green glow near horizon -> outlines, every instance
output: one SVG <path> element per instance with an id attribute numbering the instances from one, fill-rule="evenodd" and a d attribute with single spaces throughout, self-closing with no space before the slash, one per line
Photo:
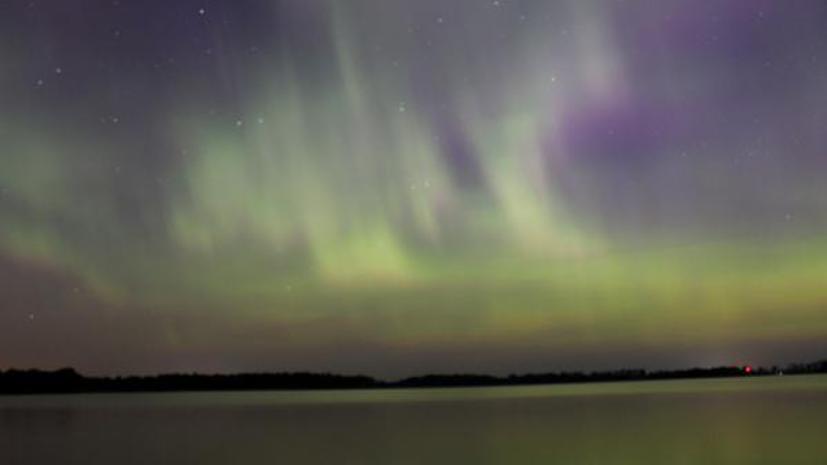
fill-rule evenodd
<path id="1" fill-rule="evenodd" d="M 533 8 L 565 16 L 559 33 L 530 17 L 494 39 L 480 30 L 502 28 L 490 11 L 477 12 L 475 27 L 453 27 L 466 19 L 445 15 L 454 30 L 429 33 L 442 47 L 425 47 L 407 24 L 412 5 L 365 1 L 351 10 L 325 1 L 310 10 L 322 30 L 309 39 L 316 55 L 275 42 L 256 47 L 279 52 L 250 59 L 252 52 L 224 53 L 206 76 L 194 71 L 169 86 L 170 101 L 146 110 L 153 118 L 130 120 L 130 112 L 103 99 L 70 113 L 55 105 L 29 118 L 0 109 L 0 255 L 82 284 L 92 301 L 111 315 L 154 315 L 159 340 L 174 347 L 209 347 L 214 338 L 232 348 L 263 347 L 328 348 L 332 341 L 416 350 L 449 346 L 492 352 L 634 346 L 726 348 L 740 343 L 815 340 L 827 335 L 827 235 L 827 196 L 817 162 L 784 151 L 796 150 L 749 125 L 724 133 L 700 120 L 722 111 L 717 101 L 733 70 L 720 63 L 698 66 L 690 52 L 684 69 L 667 56 L 651 56 L 653 73 L 637 72 L 638 56 L 614 41 L 631 40 L 614 29 L 610 10 L 570 2 Z M 26 60 L 0 49 L 0 84 L 14 80 L 4 73 Z M 198 87 L 215 81 L 232 89 L 231 105 Z M 713 95 L 688 123 L 675 113 Z M 388 23 L 369 27 L 361 12 L 384 11 Z M 275 342 L 251 329 L 258 326 L 281 329 Z M 172 330 L 168 319 L 187 317 L 187 330 Z M 51 91 L 53 75 L 31 101 Z M 201 326 L 199 315 L 220 323 Z M 761 121 L 738 114 L 731 120 Z M 761 138 L 763 152 L 749 145 Z"/>

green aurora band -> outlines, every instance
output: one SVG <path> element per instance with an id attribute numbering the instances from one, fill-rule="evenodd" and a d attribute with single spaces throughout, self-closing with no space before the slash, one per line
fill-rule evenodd
<path id="1" fill-rule="evenodd" d="M 790 155 L 789 150 L 818 151 L 817 137 L 801 127 L 797 135 L 812 145 L 788 146 L 781 127 L 757 144 L 747 123 L 720 132 L 705 115 L 722 109 L 719 93 L 744 66 L 652 55 L 644 77 L 614 9 L 575 2 L 519 2 L 488 5 L 361 1 L 345 7 L 334 1 L 273 7 L 273 24 L 290 13 L 319 29 L 289 43 L 257 36 L 256 48 L 271 51 L 262 58 L 241 47 L 240 32 L 207 24 L 202 33 L 215 43 L 209 77 L 178 69 L 165 101 L 135 111 L 149 116 L 130 122 L 129 98 L 114 112 L 110 97 L 56 109 L 41 102 L 62 101 L 55 93 L 21 113 L 0 110 L 0 258 L 39 279 L 59 275 L 57 288 L 27 283 L 38 290 L 16 300 L 8 289 L 0 294 L 4 308 L 0 364 L 74 365 L 90 371 L 293 369 L 352 371 L 397 375 L 429 370 L 521 370 L 640 365 L 784 362 L 786 346 L 814 354 L 827 338 L 827 187 L 816 157 Z M 0 87 L 17 80 L 30 59 L 22 49 L 1 48 Z M 762 118 L 790 96 L 767 95 L 745 111 Z M 649 109 L 620 111 L 641 101 L 663 103 L 663 114 L 631 122 Z M 213 84 L 233 89 L 229 102 L 204 97 Z M 151 95 L 151 86 L 116 69 L 108 79 L 133 79 L 140 95 Z M 825 85 L 802 78 L 797 92 L 814 94 Z M 666 119 L 662 143 L 645 128 Z M 509 16 L 518 26 L 504 26 L 499 9 L 525 9 Z M 808 39 L 803 32 L 783 37 L 790 48 Z M 593 112 L 597 112 L 597 129 L 576 125 Z M 656 10 L 670 13 L 680 5 L 664 1 Z M 167 154 L 145 161 L 141 154 L 155 149 Z M 708 99 L 686 100 L 685 86 Z M 765 155 L 745 160 L 732 158 L 748 151 Z M 88 73 L 66 64 L 65 75 Z M 95 337 L 94 324 L 113 335 Z M 699 114 L 671 121 L 681 111 Z"/>

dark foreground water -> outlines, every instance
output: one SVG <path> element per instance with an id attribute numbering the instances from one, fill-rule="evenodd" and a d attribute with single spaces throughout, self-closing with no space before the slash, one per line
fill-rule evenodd
<path id="1" fill-rule="evenodd" d="M 132 394 L 14 397 L 0 397 L 0 465 L 55 464 L 340 464 L 463 464 L 827 464 L 827 376 L 784 377 L 523 387 L 362 391 Z"/>

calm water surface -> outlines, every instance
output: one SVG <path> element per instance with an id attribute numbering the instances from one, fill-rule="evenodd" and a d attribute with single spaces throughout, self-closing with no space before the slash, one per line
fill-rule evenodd
<path id="1" fill-rule="evenodd" d="M 54 396 L 0 397 L 0 465 L 52 464 L 337 464 L 465 464 L 827 464 L 827 376 L 784 377 L 493 388 L 300 392 L 125 394 Z"/>

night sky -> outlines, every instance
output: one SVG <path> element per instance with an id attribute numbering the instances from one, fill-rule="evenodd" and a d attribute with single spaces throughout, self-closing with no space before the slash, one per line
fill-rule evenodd
<path id="1" fill-rule="evenodd" d="M 446 371 L 509 372 L 805 361 L 827 355 L 827 2 L 751 0 L 560 0 L 1 0 L 0 5 L 0 367 L 74 367 L 87 373 L 216 372 L 306 370 L 393 376 Z"/>

